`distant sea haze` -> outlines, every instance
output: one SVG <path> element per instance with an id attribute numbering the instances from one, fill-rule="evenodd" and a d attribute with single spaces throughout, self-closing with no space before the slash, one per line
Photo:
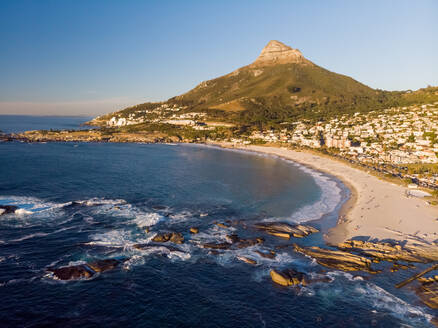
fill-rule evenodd
<path id="1" fill-rule="evenodd" d="M 0 131 L 7 133 L 16 133 L 31 130 L 60 130 L 85 129 L 89 129 L 89 126 L 80 126 L 94 117 L 82 116 L 44 116 L 22 115 L 0 115 Z"/>

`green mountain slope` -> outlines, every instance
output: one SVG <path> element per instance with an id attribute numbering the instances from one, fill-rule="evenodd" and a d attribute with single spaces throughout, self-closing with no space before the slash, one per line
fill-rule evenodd
<path id="1" fill-rule="evenodd" d="M 197 87 L 184 94 L 170 99 L 165 103 L 171 106 L 179 106 L 185 109 L 181 113 L 194 112 L 206 112 L 210 119 L 231 122 L 241 125 L 250 124 L 275 124 L 286 121 L 291 122 L 298 119 L 322 120 L 337 115 L 351 112 L 376 110 L 393 106 L 407 105 L 420 100 L 438 100 L 436 92 L 423 91 L 419 93 L 399 92 L 391 92 L 373 89 L 347 76 L 328 71 L 306 59 L 299 50 L 291 48 L 278 41 L 270 41 L 262 51 L 259 57 L 251 64 L 224 76 L 200 83 Z M 161 103 L 148 103 L 128 108 L 121 112 L 124 115 L 134 111 L 147 110 L 163 104 Z"/>

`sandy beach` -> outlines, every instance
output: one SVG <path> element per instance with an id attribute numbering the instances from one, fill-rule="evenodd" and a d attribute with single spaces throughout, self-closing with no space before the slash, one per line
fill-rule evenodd
<path id="1" fill-rule="evenodd" d="M 331 244 L 336 244 L 355 237 L 364 236 L 381 240 L 387 239 L 404 240 L 408 243 L 421 242 L 432 242 L 438 238 L 438 206 L 429 205 L 424 199 L 406 196 L 407 188 L 380 179 L 362 170 L 355 168 L 335 159 L 305 151 L 298 151 L 277 147 L 253 146 L 238 146 L 234 147 L 249 150 L 280 156 L 311 167 L 315 169 L 337 177 L 351 190 L 351 196 L 341 210 L 337 226 L 329 231 L 326 237 L 326 241 Z M 225 144 L 221 146 L 230 146 Z"/>

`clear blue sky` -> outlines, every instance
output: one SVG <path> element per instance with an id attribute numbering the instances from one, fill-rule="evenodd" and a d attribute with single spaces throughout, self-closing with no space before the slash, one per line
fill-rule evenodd
<path id="1" fill-rule="evenodd" d="M 412 89 L 438 84 L 438 0 L 396 1 L 387 0 L 349 1 L 322 0 L 318 1 L 264 1 L 252 0 L 154 1 L 68 0 L 46 1 L 0 0 L 0 113 L 23 113 L 95 114 L 114 110 L 119 106 L 155 100 L 162 100 L 187 91 L 202 81 L 222 75 L 253 61 L 269 40 L 276 39 L 301 50 L 306 57 L 319 65 L 336 72 L 348 75 L 372 87 L 391 90 Z"/>

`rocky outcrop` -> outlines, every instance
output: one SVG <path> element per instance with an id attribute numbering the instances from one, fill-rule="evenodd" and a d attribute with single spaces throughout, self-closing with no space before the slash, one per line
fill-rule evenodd
<path id="1" fill-rule="evenodd" d="M 227 242 L 215 243 L 206 243 L 202 244 L 203 249 L 204 248 L 215 249 L 231 249 L 229 248 L 238 249 L 245 248 L 260 244 L 264 242 L 264 239 L 259 237 L 247 239 L 240 238 L 237 234 L 231 234 L 226 236 L 226 238 Z"/>
<path id="2" fill-rule="evenodd" d="M 224 223 L 216 223 L 217 226 L 225 229 L 229 228 L 230 226 Z"/>
<path id="3" fill-rule="evenodd" d="M 184 242 L 184 238 L 182 234 L 181 233 L 173 232 L 169 232 L 171 233 L 166 233 L 158 234 L 151 239 L 153 240 L 151 241 L 160 243 L 171 242 L 178 244 L 182 244 Z"/>
<path id="4" fill-rule="evenodd" d="M 259 67 L 280 64 L 296 63 L 309 64 L 310 62 L 306 60 L 302 54 L 298 49 L 294 49 L 286 45 L 281 42 L 275 40 L 271 40 L 262 50 L 259 56 L 254 63 L 249 66 L 255 67 Z"/>
<path id="5" fill-rule="evenodd" d="M 202 244 L 203 249 L 204 248 L 215 249 L 229 249 L 232 245 L 233 244 L 229 243 L 223 242 L 225 243 L 206 243 Z"/>
<path id="6" fill-rule="evenodd" d="M 304 286 L 307 285 L 306 279 L 306 275 L 304 273 L 297 271 L 293 269 L 288 269 L 281 271 L 272 270 L 271 269 L 270 274 L 272 281 L 283 286 L 295 286 L 300 285 Z"/>
<path id="7" fill-rule="evenodd" d="M 342 251 L 338 251 L 329 249 L 325 249 L 317 247 L 301 247 L 295 244 L 293 246 L 295 251 L 311 257 L 315 259 L 319 264 L 327 267 L 341 270 L 346 271 L 365 271 L 371 273 L 377 273 L 378 271 L 371 269 L 371 260 L 367 258 L 357 255 Z"/>
<path id="8" fill-rule="evenodd" d="M 258 263 L 255 260 L 244 256 L 237 256 L 237 260 L 238 258 L 239 260 L 249 264 L 255 265 Z"/>
<path id="9" fill-rule="evenodd" d="M 65 130 L 59 131 L 48 131 L 44 130 L 32 131 L 28 131 L 21 133 L 10 135 L 10 139 L 27 142 L 123 142 L 135 142 L 148 143 L 171 142 L 180 142 L 181 140 L 175 136 L 170 136 L 162 132 L 153 132 L 147 131 L 129 132 L 118 129 L 110 132 L 103 130 L 85 130 L 69 131 Z M 185 140 L 191 142 L 194 140 Z"/>
<path id="10" fill-rule="evenodd" d="M 390 269 L 391 272 L 395 272 L 401 269 L 404 270 L 411 269 L 415 267 L 416 266 L 414 266 L 410 264 L 407 265 L 398 263 L 394 263 L 392 267 Z"/>
<path id="11" fill-rule="evenodd" d="M 355 240 L 349 240 L 345 242 L 338 244 L 338 249 L 353 251 L 369 257 L 371 257 L 379 261 L 395 261 L 418 262 L 424 263 L 438 260 L 438 247 L 431 245 L 424 244 L 422 245 L 409 245 L 403 246 L 399 244 L 394 244 L 382 242 L 370 242 Z"/>
<path id="12" fill-rule="evenodd" d="M 240 248 L 245 248 L 260 244 L 264 242 L 264 238 L 258 237 L 250 239 L 244 239 L 240 238 L 237 234 L 231 234 L 226 236 L 227 241 L 234 245 L 235 247 Z"/>
<path id="13" fill-rule="evenodd" d="M 9 205 L 0 205 L 0 215 L 10 214 L 15 212 L 18 208 L 17 206 Z"/>
<path id="14" fill-rule="evenodd" d="M 302 238 L 307 236 L 313 233 L 319 232 L 319 230 L 311 226 L 303 225 L 297 224 L 299 225 L 291 225 L 287 223 L 277 222 L 261 222 L 263 223 L 258 223 L 253 226 L 258 230 L 262 230 L 272 235 L 288 239 L 292 236 L 296 238 Z"/>
<path id="15" fill-rule="evenodd" d="M 256 250 L 255 253 L 256 253 L 262 257 L 270 259 L 275 259 L 276 255 L 276 253 L 274 251 L 264 252 Z"/>
<path id="16" fill-rule="evenodd" d="M 433 309 L 438 309 L 438 283 L 436 282 L 425 282 L 427 283 L 423 283 L 420 287 L 416 289 L 416 293 L 424 304 Z"/>
<path id="17" fill-rule="evenodd" d="M 92 277 L 97 273 L 109 271 L 115 269 L 118 265 L 122 263 L 123 261 L 115 259 L 107 259 L 103 260 L 99 260 L 80 265 L 70 266 L 58 268 L 50 268 L 46 270 L 52 273 L 54 279 L 61 280 L 69 280 L 88 279 Z"/>

